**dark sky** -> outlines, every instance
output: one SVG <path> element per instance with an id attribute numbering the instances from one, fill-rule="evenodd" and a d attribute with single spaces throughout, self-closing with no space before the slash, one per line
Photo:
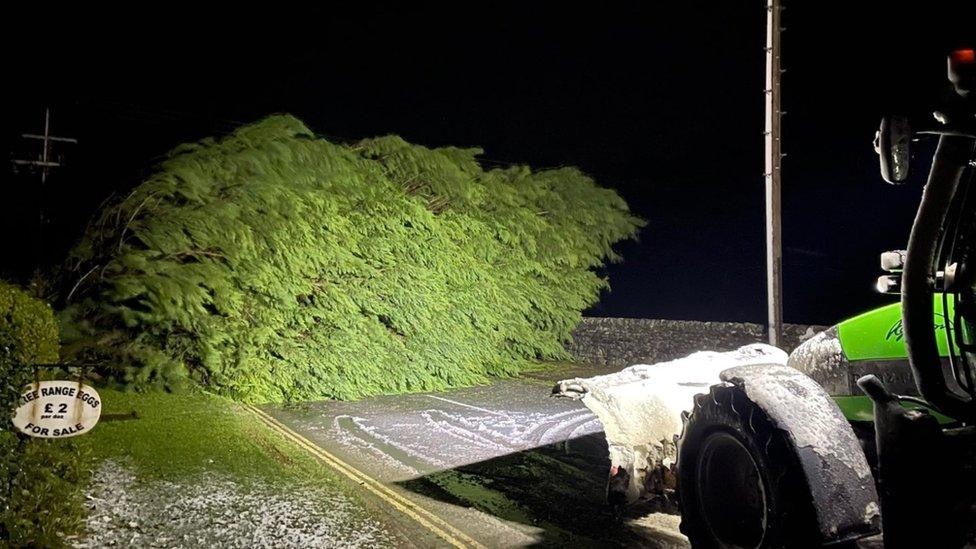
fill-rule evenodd
<path id="1" fill-rule="evenodd" d="M 589 315 L 763 321 L 765 313 L 762 153 L 764 2 L 734 0 L 600 3 L 502 3 L 382 6 L 340 12 L 333 6 L 232 11 L 165 4 L 123 17 L 117 9 L 6 8 L 3 50 L 8 58 L 2 147 L 13 156 L 31 152 L 17 135 L 40 130 L 45 104 L 54 108 L 53 131 L 79 138 L 79 144 L 60 147 L 69 166 L 52 177 L 42 197 L 51 218 L 40 253 L 36 244 L 37 178 L 2 173 L 3 255 L 0 273 L 22 280 L 37 261 L 54 266 L 104 198 L 130 189 L 161 155 L 178 143 L 218 133 L 273 112 L 291 112 L 321 134 L 345 141 L 393 132 L 422 145 L 482 146 L 487 159 L 543 167 L 575 165 L 619 191 L 648 223 L 639 242 L 620 245 L 625 261 L 607 269 L 613 289 Z M 917 2 L 912 10 L 891 2 L 785 2 L 784 32 L 784 166 L 785 314 L 787 321 L 828 323 L 888 300 L 873 293 L 880 251 L 903 247 L 919 194 L 925 158 L 918 158 L 915 182 L 897 189 L 881 182 L 870 143 L 881 112 L 929 95 L 944 83 L 944 53 L 976 26 L 972 2 Z"/>

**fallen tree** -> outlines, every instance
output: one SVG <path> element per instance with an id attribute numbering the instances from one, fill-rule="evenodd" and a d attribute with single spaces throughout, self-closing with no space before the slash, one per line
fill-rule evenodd
<path id="1" fill-rule="evenodd" d="M 608 284 L 593 269 L 616 257 L 611 244 L 634 235 L 641 224 L 615 192 L 601 187 L 572 167 L 535 172 L 523 166 L 485 171 L 477 161 L 478 149 L 426 148 L 389 136 L 342 146 L 317 137 L 295 117 L 273 116 L 223 137 L 177 147 L 128 197 L 102 210 L 68 260 L 73 277 L 63 316 L 66 353 L 106 364 L 102 372 L 127 384 L 171 387 L 193 380 L 226 394 L 251 401 L 322 398 L 350 399 L 373 394 L 430 390 L 484 382 L 490 377 L 515 375 L 532 360 L 566 358 L 563 347 L 582 313 Z"/>

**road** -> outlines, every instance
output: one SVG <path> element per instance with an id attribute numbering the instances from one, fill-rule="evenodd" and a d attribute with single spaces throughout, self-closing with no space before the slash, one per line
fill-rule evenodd
<path id="1" fill-rule="evenodd" d="M 631 509 L 622 517 L 613 517 L 604 503 L 605 482 L 609 463 L 600 424 L 581 403 L 548 397 L 555 380 L 606 372 L 583 366 L 566 366 L 552 371 L 538 372 L 484 386 L 439 393 L 378 397 L 355 402 L 318 402 L 287 406 L 262 406 L 262 411 L 342 464 L 364 476 L 353 480 L 372 487 L 378 498 L 392 502 L 399 498 L 419 507 L 420 521 L 406 513 L 388 513 L 399 536 L 417 546 L 461 544 L 504 548 L 530 545 L 635 546 L 670 548 L 688 547 L 686 539 L 677 531 L 678 517 L 646 507 Z M 444 525 L 439 536 L 422 522 Z"/>

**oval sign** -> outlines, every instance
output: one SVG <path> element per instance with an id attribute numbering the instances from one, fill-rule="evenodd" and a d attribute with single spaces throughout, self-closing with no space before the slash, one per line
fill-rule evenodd
<path id="1" fill-rule="evenodd" d="M 56 380 L 58 381 L 40 381 L 27 386 L 21 396 L 13 421 L 16 428 L 27 435 L 43 438 L 64 438 L 87 433 L 95 426 L 100 416 L 101 402 L 98 393 L 91 387 L 76 381 Z"/>

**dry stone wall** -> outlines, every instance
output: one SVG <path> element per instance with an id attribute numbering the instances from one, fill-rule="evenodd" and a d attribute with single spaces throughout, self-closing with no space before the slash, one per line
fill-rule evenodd
<path id="1" fill-rule="evenodd" d="M 639 363 L 653 363 L 677 358 L 702 350 L 728 351 L 750 343 L 766 341 L 765 327 L 759 324 L 745 323 L 622 318 L 586 317 L 574 332 L 574 342 L 567 347 L 578 362 L 619 368 Z M 785 325 L 785 350 L 789 351 L 826 326 Z"/>

